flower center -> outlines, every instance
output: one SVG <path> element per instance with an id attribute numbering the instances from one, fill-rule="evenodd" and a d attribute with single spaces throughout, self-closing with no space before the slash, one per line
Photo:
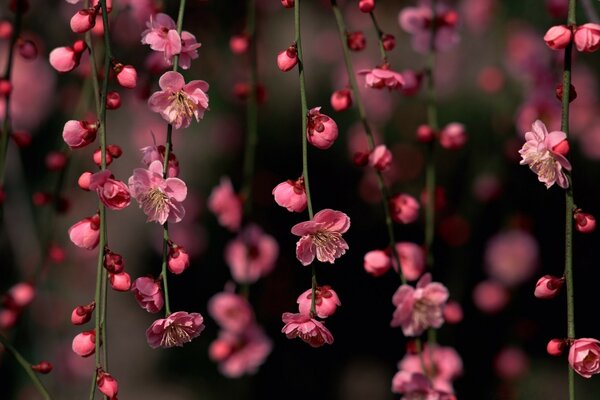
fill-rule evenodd
<path id="1" fill-rule="evenodd" d="M 177 346 L 190 341 L 192 339 L 186 329 L 180 325 L 172 324 L 166 329 L 162 339 L 161 346 L 166 347 L 170 347 Z"/>
<path id="2" fill-rule="evenodd" d="M 194 116 L 194 110 L 197 108 L 196 105 L 192 100 L 183 90 L 179 90 L 169 96 L 172 106 L 175 110 L 178 115 L 185 115 L 191 118 Z"/>

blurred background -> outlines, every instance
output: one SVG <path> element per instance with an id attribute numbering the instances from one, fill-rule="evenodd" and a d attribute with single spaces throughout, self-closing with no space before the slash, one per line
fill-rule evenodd
<path id="1" fill-rule="evenodd" d="M 209 83 L 210 108 L 203 120 L 173 134 L 174 148 L 188 192 L 185 221 L 172 226 L 173 241 L 186 247 L 193 261 L 185 274 L 169 277 L 172 309 L 202 313 L 207 327 L 201 336 L 182 348 L 153 350 L 146 344 L 145 331 L 157 317 L 142 311 L 131 294 L 109 291 L 108 336 L 110 371 L 118 379 L 120 399 L 262 399 L 266 398 L 364 400 L 393 399 L 391 380 L 408 345 L 399 328 L 391 328 L 392 296 L 400 283 L 392 272 L 375 279 L 362 268 L 365 253 L 388 245 L 383 212 L 372 172 L 351 162 L 355 150 L 367 147 L 354 109 L 336 113 L 328 103 L 332 92 L 348 84 L 334 18 L 329 1 L 302 1 L 302 37 L 309 108 L 318 107 L 337 122 L 341 135 L 330 150 L 309 149 L 309 170 L 314 209 L 332 208 L 349 214 L 352 225 L 345 237 L 351 249 L 336 264 L 318 264 L 319 283 L 333 286 L 343 305 L 326 322 L 336 342 L 315 350 L 299 340 L 289 340 L 281 333 L 283 312 L 296 312 L 296 297 L 310 287 L 310 270 L 297 262 L 291 227 L 307 217 L 276 206 L 271 191 L 278 183 L 301 176 L 301 115 L 297 72 L 279 72 L 275 56 L 294 41 L 293 12 L 274 0 L 257 0 L 258 72 L 267 96 L 260 108 L 251 219 L 280 243 L 275 271 L 251 287 L 250 296 L 257 319 L 273 342 L 273 351 L 255 374 L 236 379 L 225 378 L 208 356 L 208 347 L 219 329 L 207 313 L 207 301 L 232 280 L 222 254 L 235 235 L 222 228 L 207 207 L 207 198 L 222 176 L 229 176 L 235 189 L 240 191 L 246 123 L 245 102 L 236 95 L 235 86 L 248 80 L 248 54 L 232 54 L 229 39 L 245 30 L 246 2 L 188 0 L 183 26 L 203 44 L 185 80 L 202 79 Z M 463 359 L 463 375 L 454 382 L 458 399 L 562 399 L 567 393 L 567 360 L 545 354 L 547 340 L 566 337 L 566 303 L 564 294 L 545 302 L 532 296 L 536 280 L 544 274 L 562 275 L 564 247 L 564 194 L 557 186 L 547 189 L 527 167 L 518 165 L 524 134 L 538 117 L 552 130 L 560 129 L 560 105 L 554 94 L 562 72 L 561 52 L 548 50 L 542 38 L 549 26 L 566 22 L 566 1 L 466 0 L 448 3 L 458 11 L 460 44 L 436 58 L 435 72 L 440 126 L 457 121 L 465 125 L 469 140 L 461 150 L 436 150 L 437 178 L 443 198 L 437 212 L 434 279 L 448 286 L 451 298 L 461 304 L 464 316 L 460 324 L 446 324 L 437 332 L 440 345 L 454 347 Z M 94 107 L 81 93 L 88 68 L 85 59 L 74 73 L 58 74 L 48 64 L 48 52 L 78 39 L 69 29 L 69 19 L 79 7 L 63 1 L 33 0 L 23 22 L 23 37 L 35 42 L 39 56 L 33 60 L 15 57 L 12 115 L 14 130 L 31 133 L 31 145 L 20 148 L 11 142 L 8 154 L 4 224 L 0 233 L 0 294 L 39 271 L 36 299 L 4 333 L 29 360 L 50 360 L 55 370 L 42 379 L 55 399 L 80 399 L 86 395 L 94 369 L 93 357 L 84 360 L 71 352 L 71 339 L 83 329 L 70 325 L 70 310 L 93 299 L 97 252 L 77 249 L 68 241 L 67 228 L 96 211 L 97 197 L 75 186 L 81 171 L 92 170 L 94 145 L 75 151 L 65 149 L 61 134 L 65 120 L 85 118 Z M 125 183 L 135 168 L 143 167 L 140 148 L 165 141 L 165 122 L 147 109 L 146 100 L 157 88 L 159 74 L 150 72 L 146 60 L 151 51 L 139 41 L 153 6 L 176 18 L 177 2 L 142 0 L 114 1 L 111 29 L 115 58 L 138 69 L 138 88 L 121 91 L 123 107 L 108 114 L 108 142 L 122 146 L 124 155 L 108 168 Z M 385 142 L 395 156 L 392 168 L 384 174 L 393 192 L 405 192 L 419 198 L 424 186 L 425 147 L 415 140 L 416 128 L 427 121 L 424 89 L 409 97 L 398 91 L 363 89 L 368 115 L 380 143 Z M 575 53 L 573 80 L 578 95 L 571 108 L 571 161 L 576 205 L 586 212 L 600 216 L 600 126 L 597 54 Z M 160 272 L 162 231 L 133 204 L 125 210 L 107 213 L 110 249 L 122 254 L 132 278 Z M 600 277 L 595 249 L 600 237 L 598 233 L 574 236 L 576 331 L 578 337 L 599 337 L 595 291 Z M 416 2 L 381 0 L 374 10 L 382 29 L 397 39 L 389 58 L 392 69 L 422 71 L 427 58 L 411 49 L 410 36 L 399 28 L 398 13 Z M 355 69 L 372 68 L 381 63 L 371 19 L 359 11 L 355 1 L 338 1 L 351 31 L 363 31 L 368 42 L 364 51 L 351 53 Z M 0 397 L 4 399 L 34 399 L 38 396 L 10 353 L 0 353 Z M 396 227 L 396 239 L 423 244 L 423 216 L 416 223 Z M 578 399 L 595 399 L 600 389 L 599 381 L 576 376 Z M 63 171 L 48 170 L 48 155 L 56 151 L 68 154 L 69 162 Z M 59 207 L 33 204 L 39 192 L 60 193 Z M 5 70 L 8 40 L 0 40 L 0 71 Z M 580 25 L 595 18 L 579 7 L 577 20 Z M 13 20 L 5 0 L 0 5 L 1 20 Z"/>

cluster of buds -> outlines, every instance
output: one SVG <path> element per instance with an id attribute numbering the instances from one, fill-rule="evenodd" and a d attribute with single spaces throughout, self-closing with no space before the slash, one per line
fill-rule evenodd
<path id="1" fill-rule="evenodd" d="M 564 49 L 572 42 L 574 42 L 576 49 L 581 52 L 589 53 L 594 52 L 600 48 L 600 25 L 595 23 L 588 23 L 578 26 L 557 25 L 550 28 L 545 34 L 544 39 L 548 47 L 554 50 L 559 50 Z"/>
<path id="2" fill-rule="evenodd" d="M 433 141 L 437 138 L 442 147 L 449 150 L 457 150 L 463 147 L 467 141 L 467 133 L 463 124 L 454 122 L 446 125 L 441 131 L 437 132 L 431 127 L 425 124 L 421 125 L 417 128 L 416 137 L 418 142 L 425 143 L 429 143 Z"/>

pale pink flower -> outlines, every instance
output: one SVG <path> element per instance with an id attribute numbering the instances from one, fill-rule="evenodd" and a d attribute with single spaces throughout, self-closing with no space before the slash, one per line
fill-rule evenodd
<path id="1" fill-rule="evenodd" d="M 205 81 L 199 80 L 193 80 L 186 84 L 182 75 L 177 72 L 169 71 L 162 75 L 159 81 L 159 85 L 162 90 L 152 94 L 148 100 L 148 105 L 151 110 L 160 114 L 168 123 L 172 124 L 175 129 L 186 128 L 189 126 L 193 117 L 198 121 L 203 118 L 204 113 L 208 108 L 209 99 L 206 93 L 210 87 Z"/>
<path id="2" fill-rule="evenodd" d="M 440 283 L 435 282 L 431 282 L 431 274 L 425 274 L 417 283 L 416 288 L 406 284 L 401 285 L 392 298 L 392 303 L 396 306 L 391 323 L 392 327 L 402 326 L 401 327 L 405 336 L 417 336 L 430 327 L 438 328 L 444 323 L 443 314 L 443 309 L 448 298 L 449 294 L 448 289 Z"/>
<path id="3" fill-rule="evenodd" d="M 561 154 L 554 151 L 557 145 L 566 139 L 566 133 L 559 131 L 555 131 L 548 133 L 546 126 L 542 121 L 536 120 L 532 126 L 532 131 L 526 132 L 525 136 L 526 142 L 519 152 L 522 156 L 521 165 L 527 164 L 533 172 L 538 175 L 538 180 L 543 183 L 549 188 L 556 183 L 562 188 L 566 189 L 569 185 L 569 181 L 563 170 L 571 171 L 571 165 L 567 159 Z"/>
<path id="4" fill-rule="evenodd" d="M 94 174 L 90 177 L 89 188 L 91 190 L 95 190 L 103 204 L 108 208 L 114 210 L 121 210 L 130 205 L 131 197 L 128 187 L 124 182 L 113 179 L 113 176 L 110 170 L 104 170 Z"/>
<path id="5" fill-rule="evenodd" d="M 161 145 L 159 146 L 153 145 L 155 146 L 147 146 L 140 149 L 142 153 L 142 162 L 148 167 L 153 161 L 157 161 L 164 162 L 165 146 Z M 168 166 L 167 171 L 167 177 L 177 177 L 179 174 L 179 163 L 174 153 L 171 151 L 169 154 Z"/>
<path id="6" fill-rule="evenodd" d="M 159 347 L 168 348 L 176 346 L 180 347 L 184 344 L 199 336 L 204 329 L 203 318 L 199 313 L 188 313 L 184 311 L 178 311 L 167 316 L 166 318 L 157 320 L 147 329 L 146 334 L 148 345 L 155 349 Z"/>
<path id="7" fill-rule="evenodd" d="M 116 77 L 118 84 L 125 88 L 134 89 L 137 85 L 137 72 L 135 68 L 130 65 L 126 65 L 118 64 L 113 67 Z"/>
<path id="8" fill-rule="evenodd" d="M 199 57 L 198 52 L 198 48 L 200 48 L 201 44 L 197 42 L 196 37 L 192 34 L 186 31 L 182 31 L 181 36 L 181 51 L 179 57 L 179 65 L 182 69 L 186 70 L 190 68 L 192 60 Z M 172 65 L 172 57 L 169 61 L 169 65 Z"/>
<path id="9" fill-rule="evenodd" d="M 366 272 L 373 276 L 377 277 L 382 275 L 388 271 L 391 268 L 392 264 L 391 260 L 387 252 L 383 250 L 373 250 L 365 254 L 363 266 Z"/>
<path id="10" fill-rule="evenodd" d="M 75 33 L 82 33 L 86 32 L 94 27 L 96 20 L 96 16 L 93 9 L 82 9 L 75 13 L 71 19 L 70 24 L 71 30 Z"/>
<path id="11" fill-rule="evenodd" d="M 427 0 L 420 0 L 417 7 L 408 7 L 402 10 L 399 15 L 399 24 L 401 28 L 412 35 L 412 39 L 411 43 L 414 50 L 420 53 L 428 53 L 431 40 L 431 24 L 436 23 L 435 35 L 433 44 L 434 50 L 443 51 L 451 50 L 458 43 L 460 38 L 456 30 L 458 22 L 458 14 L 443 3 L 438 3 L 435 12 L 435 16 L 432 15 L 431 7 Z"/>
<path id="12" fill-rule="evenodd" d="M 67 46 L 68 47 L 59 47 L 52 50 L 49 55 L 49 61 L 52 67 L 59 72 L 63 72 L 64 73 L 69 72 L 78 66 L 80 61 L 80 54 L 77 54 L 72 48 Z"/>
<path id="13" fill-rule="evenodd" d="M 392 392 L 405 395 L 400 400 L 456 400 L 456 397 L 450 393 L 439 391 L 433 388 L 430 380 L 420 372 L 411 372 L 400 370 L 394 375 L 392 382 Z"/>
<path id="14" fill-rule="evenodd" d="M 182 49 L 182 41 L 176 29 L 176 24 L 170 16 L 160 13 L 150 17 L 149 21 L 146 23 L 147 29 L 142 32 L 141 44 L 148 44 L 152 50 L 164 52 L 164 57 L 167 61 L 171 60 L 173 56 L 180 53 Z"/>
<path id="15" fill-rule="evenodd" d="M 229 242 L 225 249 L 225 260 L 230 268 L 231 274 L 234 280 L 239 283 L 254 283 L 261 277 L 268 275 L 274 269 L 279 252 L 279 247 L 276 240 L 272 236 L 265 234 L 259 226 L 250 223 L 233 241 Z"/>
<path id="16" fill-rule="evenodd" d="M 558 50 L 566 48 L 571 41 L 573 37 L 572 30 L 568 27 L 564 25 L 556 25 L 558 26 L 553 26 L 545 33 L 544 40 L 550 49 Z"/>
<path id="17" fill-rule="evenodd" d="M 531 234 L 521 230 L 514 229 L 496 235 L 488 241 L 485 252 L 486 269 L 490 276 L 496 279 L 505 285 L 511 287 L 521 284 L 531 278 L 538 265 L 538 261 L 539 251 L 537 242 Z"/>
<path id="18" fill-rule="evenodd" d="M 400 242 L 396 244 L 396 251 L 400 260 L 401 268 L 403 276 L 408 280 L 411 281 L 417 280 L 422 275 L 425 270 L 425 256 L 422 247 L 412 242 Z M 397 272 L 397 266 L 395 262 L 393 262 L 393 267 Z"/>
<path id="19" fill-rule="evenodd" d="M 394 195 L 390 198 L 388 203 L 392 219 L 398 223 L 407 224 L 415 222 L 418 219 L 420 206 L 418 200 L 409 194 L 402 193 Z"/>
<path id="20" fill-rule="evenodd" d="M 568 361 L 571 367 L 580 375 L 586 378 L 590 378 L 592 375 L 600 373 L 600 341 L 592 338 L 582 338 L 580 339 L 575 339 L 570 348 L 569 352 Z"/>
<path id="21" fill-rule="evenodd" d="M 349 248 L 342 236 L 350 227 L 350 220 L 348 216 L 342 212 L 329 209 L 325 209 L 315 214 L 312 220 L 300 223 L 293 226 L 291 230 L 292 234 L 296 235 L 301 237 L 296 246 L 296 255 L 298 260 L 305 266 L 311 264 L 316 256 L 319 261 L 324 262 L 334 263 L 336 258 L 341 257 Z"/>
<path id="22" fill-rule="evenodd" d="M 341 303 L 337 294 L 330 286 L 326 285 L 315 288 L 315 307 L 316 315 L 321 318 L 326 318 L 334 314 L 337 308 Z M 304 292 L 298 297 L 297 302 L 299 305 L 299 313 L 306 315 L 310 315 L 310 312 L 312 300 L 312 289 L 309 289 Z"/>
<path id="23" fill-rule="evenodd" d="M 360 75 L 365 75 L 365 87 L 368 87 L 376 89 L 388 88 L 389 90 L 394 89 L 398 90 L 402 88 L 404 84 L 404 79 L 400 73 L 392 70 L 386 65 L 371 69 L 364 69 L 357 72 Z"/>
<path id="24" fill-rule="evenodd" d="M 319 347 L 325 344 L 332 344 L 334 340 L 333 336 L 323 323 L 314 319 L 307 315 L 302 314 L 284 313 L 282 316 L 282 320 L 285 324 L 281 331 L 290 339 L 298 337 L 313 347 Z"/>
<path id="25" fill-rule="evenodd" d="M 254 314 L 250 305 L 246 299 L 239 295 L 227 292 L 221 292 L 214 295 L 208 302 L 208 311 L 212 318 L 218 323 L 220 327 L 229 332 L 237 334 L 241 334 L 254 323 Z"/>
<path id="26" fill-rule="evenodd" d="M 135 169 L 133 174 L 129 179 L 129 187 L 131 195 L 138 201 L 140 207 L 148 217 L 147 222 L 156 221 L 162 225 L 167 221 L 175 223 L 181 221 L 185 214 L 185 210 L 181 204 L 185 199 L 187 195 L 187 186 L 183 181 L 177 178 L 170 178 L 164 179 L 162 174 L 163 168 L 161 161 L 155 161 L 150 164 L 148 169 L 139 168 Z"/>
<path id="27" fill-rule="evenodd" d="M 71 226 L 68 231 L 71 242 L 81 248 L 92 250 L 98 245 L 100 233 L 99 226 L 100 228 L 100 218 L 98 214 L 93 215 L 95 216 L 85 218 Z"/>
<path id="28" fill-rule="evenodd" d="M 157 313 L 163 308 L 164 302 L 161 284 L 151 277 L 140 277 L 133 282 L 131 289 L 140 307 L 151 313 Z"/>
<path id="29" fill-rule="evenodd" d="M 296 181 L 288 180 L 279 184 L 273 189 L 272 193 L 277 204 L 291 212 L 301 212 L 305 210 L 307 205 L 307 199 L 305 190 L 303 177 L 299 177 Z"/>
<path id="30" fill-rule="evenodd" d="M 320 113 L 321 106 L 310 109 L 307 118 L 307 124 L 306 133 L 308 142 L 312 145 L 320 149 L 326 149 L 330 148 L 338 137 L 338 127 L 334 120 L 324 114 Z"/>
<path id="31" fill-rule="evenodd" d="M 218 338 L 212 342 L 209 348 L 209 355 L 211 359 L 219 363 L 219 371 L 224 375 L 230 378 L 236 378 L 246 374 L 254 374 L 263 363 L 272 350 L 272 342 L 265 334 L 261 328 L 255 325 L 251 325 L 244 331 L 238 334 L 226 330 L 220 332 Z"/>
<path id="32" fill-rule="evenodd" d="M 97 124 L 85 121 L 71 120 L 65 123 L 62 135 L 65 142 L 70 148 L 75 149 L 81 148 L 91 143 L 95 140 L 97 131 Z"/>
<path id="33" fill-rule="evenodd" d="M 582 25 L 575 28 L 574 37 L 574 42 L 576 47 L 578 51 L 583 52 L 593 52 L 600 48 L 600 25 L 593 23 L 587 23 Z"/>
<path id="34" fill-rule="evenodd" d="M 454 348 L 442 346 L 432 346 L 425 345 L 422 354 L 426 369 L 433 372 L 431 378 L 434 389 L 445 392 L 452 393 L 453 391 L 452 382 L 463 373 L 463 365 L 461 357 Z M 419 354 L 407 354 L 398 364 L 399 370 L 414 373 L 422 373 L 422 366 Z"/>
<path id="35" fill-rule="evenodd" d="M 82 357 L 87 357 L 95 353 L 95 348 L 96 334 L 94 329 L 85 331 L 75 336 L 72 342 L 72 349 L 74 353 Z"/>
<path id="36" fill-rule="evenodd" d="M 213 189 L 208 200 L 208 208 L 216 215 L 220 225 L 231 231 L 236 231 L 240 228 L 242 217 L 242 202 L 238 195 L 234 191 L 230 179 L 226 177 L 222 177 L 218 186 Z"/>

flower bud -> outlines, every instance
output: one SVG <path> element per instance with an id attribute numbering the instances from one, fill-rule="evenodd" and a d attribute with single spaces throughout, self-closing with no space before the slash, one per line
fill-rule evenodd
<path id="1" fill-rule="evenodd" d="M 286 8 L 293 8 L 295 4 L 294 0 L 281 0 L 281 4 Z"/>
<path id="2" fill-rule="evenodd" d="M 113 144 L 109 144 L 107 147 L 107 152 L 114 158 L 119 158 L 122 154 L 123 152 L 120 146 Z"/>
<path id="3" fill-rule="evenodd" d="M 109 250 L 108 250 L 104 256 L 104 266 L 110 273 L 114 274 L 118 274 L 124 271 L 124 262 L 122 256 Z"/>
<path id="4" fill-rule="evenodd" d="M 428 143 L 434 140 L 435 138 L 435 132 L 429 125 L 423 124 L 417 128 L 416 136 L 417 140 L 418 141 L 422 143 Z"/>
<path id="5" fill-rule="evenodd" d="M 389 149 L 384 145 L 379 145 L 369 154 L 369 164 L 374 168 L 379 171 L 385 171 L 389 169 L 392 163 L 392 155 Z"/>
<path id="6" fill-rule="evenodd" d="M 7 20 L 3 20 L 1 21 L 0 22 L 0 40 L 10 40 L 11 37 L 13 32 L 13 26 L 11 22 Z"/>
<path id="7" fill-rule="evenodd" d="M 101 149 L 97 149 L 93 154 L 93 160 L 95 164 L 99 167 L 101 166 L 102 156 L 102 154 Z M 105 156 L 107 166 L 111 164 L 112 162 L 112 158 L 111 154 L 107 152 Z"/>
<path id="8" fill-rule="evenodd" d="M 338 135 L 338 127 L 334 120 L 326 115 L 320 113 L 321 107 L 315 107 L 309 111 L 306 134 L 309 143 L 320 149 L 327 149 L 332 146 Z"/>
<path id="9" fill-rule="evenodd" d="M 94 249 L 99 244 L 99 231 L 100 219 L 98 213 L 93 216 L 82 220 L 70 227 L 68 231 L 70 239 L 76 246 L 90 250 Z"/>
<path id="10" fill-rule="evenodd" d="M 365 254 L 363 266 L 366 272 L 375 277 L 381 276 L 387 272 L 391 267 L 391 260 L 386 251 L 380 250 L 374 250 Z"/>
<path id="11" fill-rule="evenodd" d="M 120 108 L 121 104 L 121 98 L 119 93 L 115 91 L 110 91 L 107 93 L 106 102 L 106 106 L 108 110 L 114 110 Z"/>
<path id="12" fill-rule="evenodd" d="M 590 214 L 581 212 L 581 210 L 577 209 L 574 214 L 575 224 L 577 231 L 584 233 L 590 233 L 594 231 L 596 226 L 596 222 L 594 216 Z"/>
<path id="13" fill-rule="evenodd" d="M 131 280 L 130 275 L 126 272 L 122 272 L 114 274 L 109 272 L 109 281 L 112 289 L 123 292 L 129 291 L 131 287 Z"/>
<path id="14" fill-rule="evenodd" d="M 236 35 L 231 37 L 229 43 L 230 49 L 233 54 L 241 54 L 245 53 L 248 49 L 250 44 L 250 39 L 248 35 L 244 33 Z"/>
<path id="15" fill-rule="evenodd" d="M 39 363 L 31 366 L 31 369 L 39 373 L 43 374 L 47 374 L 51 372 L 53 368 L 53 367 L 51 363 L 47 361 L 43 361 Z"/>
<path id="16" fill-rule="evenodd" d="M 462 321 L 463 317 L 463 311 L 461 305 L 457 301 L 449 300 L 446 304 L 443 310 L 443 314 L 445 322 L 449 324 L 456 324 Z"/>
<path id="17" fill-rule="evenodd" d="M 11 137 L 15 143 L 19 148 L 23 148 L 27 147 L 31 144 L 32 140 L 31 136 L 28 132 L 24 131 L 16 131 L 11 133 Z"/>
<path id="18" fill-rule="evenodd" d="M 30 283 L 26 282 L 22 282 L 16 284 L 9 289 L 4 298 L 4 307 L 14 310 L 21 310 L 29 305 L 34 300 L 36 293 L 35 287 Z"/>
<path id="19" fill-rule="evenodd" d="M 109 400 L 116 400 L 116 396 L 118 392 L 118 384 L 117 380 L 113 378 L 110 374 L 105 372 L 101 369 L 97 372 L 96 383 L 99 391 L 109 398 Z"/>
<path id="20" fill-rule="evenodd" d="M 137 83 L 137 73 L 134 67 L 130 65 L 123 65 L 118 63 L 113 67 L 116 74 L 116 78 L 118 83 L 123 87 L 132 89 L 136 87 Z"/>
<path id="21" fill-rule="evenodd" d="M 78 355 L 82 357 L 87 357 L 95 353 L 96 332 L 93 328 L 92 330 L 85 331 L 75 336 L 72 342 L 72 350 Z"/>
<path id="22" fill-rule="evenodd" d="M 393 221 L 403 224 L 409 224 L 414 222 L 418 219 L 420 206 L 418 201 L 413 196 L 406 194 L 395 194 L 389 200 L 389 208 Z"/>
<path id="23" fill-rule="evenodd" d="M 321 318 L 326 318 L 334 314 L 337 308 L 341 303 L 337 294 L 331 287 L 326 285 L 327 286 L 316 287 L 315 292 L 315 307 L 316 315 Z M 298 297 L 297 302 L 299 305 L 299 313 L 306 315 L 310 315 L 312 300 L 312 289 L 308 289 Z"/>
<path id="24" fill-rule="evenodd" d="M 331 95 L 330 102 L 333 109 L 338 112 L 343 111 L 347 109 L 352 105 L 352 101 L 351 92 L 349 89 L 342 89 L 336 91 Z"/>
<path id="25" fill-rule="evenodd" d="M 277 63 L 278 67 L 281 71 L 286 72 L 290 70 L 295 67 L 298 61 L 296 44 L 293 44 L 285 50 L 279 53 L 277 57 Z"/>
<path id="26" fill-rule="evenodd" d="M 84 9 L 79 11 L 71 18 L 70 23 L 71 30 L 75 33 L 84 33 L 93 28 L 96 20 L 95 13 L 93 9 Z"/>
<path id="27" fill-rule="evenodd" d="M 92 173 L 87 171 L 82 173 L 78 179 L 78 186 L 82 189 L 86 191 L 89 191 L 90 179 L 91 181 Z"/>
<path id="28" fill-rule="evenodd" d="M 586 24 L 579 26 L 575 28 L 574 39 L 575 45 L 578 51 L 582 52 L 586 52 L 590 53 L 596 51 L 600 46 L 600 25 L 593 23 L 586 23 Z"/>
<path id="29" fill-rule="evenodd" d="M 91 143 L 95 140 L 98 126 L 97 123 L 92 123 L 85 121 L 70 120 L 65 123 L 62 134 L 64 142 L 72 149 L 76 149 L 84 147 Z"/>
<path id="30" fill-rule="evenodd" d="M 54 243 L 49 245 L 47 256 L 50 261 L 55 264 L 59 264 L 65 261 L 65 249 L 60 245 Z"/>
<path id="31" fill-rule="evenodd" d="M 360 0 L 359 3 L 359 8 L 361 12 L 365 13 L 369 13 L 373 11 L 375 7 L 375 0 Z"/>
<path id="32" fill-rule="evenodd" d="M 570 28 L 564 25 L 558 25 L 550 28 L 546 33 L 544 37 L 544 41 L 546 42 L 547 46 L 554 50 L 558 50 L 566 48 L 568 46 L 572 39 L 573 34 Z"/>
<path id="33" fill-rule="evenodd" d="M 54 172 L 62 170 L 65 166 L 67 161 L 67 157 L 64 153 L 57 151 L 51 151 L 46 155 L 45 162 L 46 168 L 50 171 L 54 171 Z"/>
<path id="34" fill-rule="evenodd" d="M 395 38 L 393 35 L 385 33 L 386 34 L 383 34 L 381 38 L 383 46 L 386 51 L 392 51 L 395 47 Z"/>
<path id="35" fill-rule="evenodd" d="M 296 181 L 290 180 L 281 183 L 274 188 L 272 192 L 276 203 L 280 206 L 285 208 L 291 212 L 301 212 L 305 210 L 307 205 L 307 197 L 305 192 L 304 181 L 303 177 L 299 177 Z"/>
<path id="36" fill-rule="evenodd" d="M 37 47 L 33 41 L 29 40 L 18 40 L 18 51 L 21 57 L 27 60 L 32 60 L 36 58 L 38 53 Z"/>
<path id="37" fill-rule="evenodd" d="M 78 40 L 74 42 L 72 46 L 72 49 L 75 54 L 79 56 L 85 51 L 88 49 L 87 44 L 82 40 Z"/>
<path id="38" fill-rule="evenodd" d="M 352 161 L 354 165 L 358 167 L 363 167 L 365 166 L 369 163 L 369 159 L 370 153 L 366 152 L 356 152 L 353 156 Z"/>
<path id="39" fill-rule="evenodd" d="M 172 244 L 169 249 L 168 260 L 168 267 L 169 271 L 175 274 L 180 274 L 188 268 L 189 264 L 189 256 L 183 247 L 179 246 L 175 244 Z"/>
<path id="40" fill-rule="evenodd" d="M 462 148 L 467 141 L 467 137 L 464 125 L 459 123 L 450 123 L 444 127 L 440 133 L 439 141 L 442 147 L 451 150 L 456 150 Z"/>
<path id="41" fill-rule="evenodd" d="M 348 48 L 352 51 L 361 51 L 365 49 L 366 45 L 366 39 L 362 31 L 352 32 L 347 34 L 347 44 Z"/>
<path id="42" fill-rule="evenodd" d="M 91 318 L 93 312 L 95 308 L 95 302 L 91 302 L 90 304 L 82 306 L 78 306 L 73 309 L 71 316 L 71 323 L 74 325 L 81 325 L 87 323 Z"/>
<path id="43" fill-rule="evenodd" d="M 564 278 L 558 278 L 554 276 L 550 275 L 546 275 L 537 280 L 536 287 L 534 293 L 535 297 L 542 299 L 549 299 L 553 298 L 557 296 L 564 283 Z"/>
<path id="44" fill-rule="evenodd" d="M 547 353 L 553 356 L 558 356 L 562 354 L 564 349 L 566 345 L 566 343 L 564 339 L 553 339 L 548 342 L 547 347 Z"/>
<path id="45" fill-rule="evenodd" d="M 59 72 L 65 73 L 71 71 L 79 65 L 79 58 L 71 47 L 58 47 L 51 51 L 49 55 L 49 61 L 52 67 Z"/>

